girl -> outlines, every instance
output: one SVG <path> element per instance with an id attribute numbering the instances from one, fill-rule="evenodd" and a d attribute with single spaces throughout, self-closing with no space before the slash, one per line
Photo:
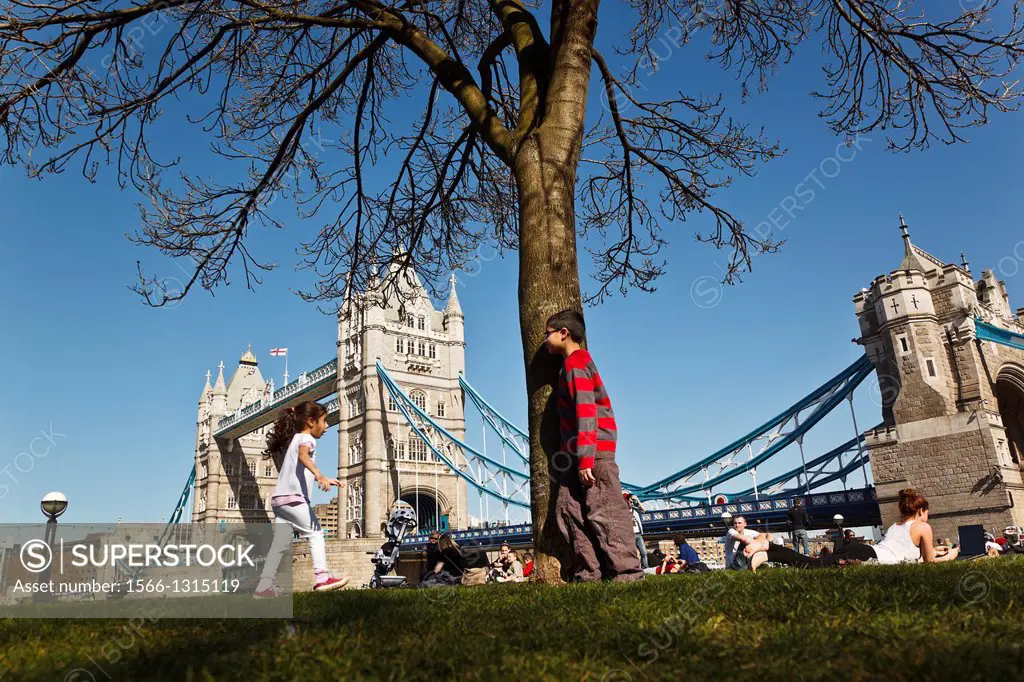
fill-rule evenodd
<path id="1" fill-rule="evenodd" d="M 255 595 L 259 597 L 272 597 L 281 594 L 274 581 L 281 558 L 292 542 L 293 530 L 308 541 L 315 575 L 314 591 L 327 591 L 343 588 L 349 582 L 348 578 L 336 578 L 331 576 L 327 566 L 324 536 L 310 502 L 310 491 L 314 482 L 324 491 L 328 491 L 332 485 L 342 489 L 343 483 L 336 479 L 324 477 L 315 465 L 316 440 L 327 430 L 327 410 L 317 402 L 307 401 L 283 411 L 268 436 L 265 456 L 272 457 L 280 473 L 271 501 L 277 523 L 272 544 Z"/>
<path id="2" fill-rule="evenodd" d="M 902 519 L 889 527 L 882 541 L 873 546 L 861 543 L 837 544 L 834 552 L 816 559 L 798 553 L 791 549 L 772 544 L 759 538 L 746 546 L 745 553 L 752 558 L 750 567 L 754 570 L 765 561 L 770 561 L 808 568 L 816 568 L 840 566 L 853 562 L 876 560 L 881 564 L 893 564 L 909 562 L 941 562 L 956 559 L 959 549 L 933 545 L 933 530 L 928 523 L 929 505 L 927 500 L 914 489 L 909 488 L 899 491 L 899 507 Z"/>

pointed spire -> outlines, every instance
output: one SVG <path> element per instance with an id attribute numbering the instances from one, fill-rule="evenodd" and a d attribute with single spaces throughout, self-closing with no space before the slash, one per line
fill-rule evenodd
<path id="1" fill-rule="evenodd" d="M 961 255 L 961 266 L 966 273 L 970 274 L 971 272 L 969 264 L 963 251 L 959 254 Z"/>
<path id="2" fill-rule="evenodd" d="M 930 272 L 938 267 L 942 267 L 942 262 L 919 249 L 911 243 L 909 231 L 907 224 L 902 213 L 899 214 L 901 235 L 904 243 L 904 256 L 897 270 L 902 271 L 915 270 L 924 273 Z"/>
<path id="3" fill-rule="evenodd" d="M 450 289 L 447 305 L 445 311 L 445 315 L 456 315 L 461 316 L 463 315 L 460 303 L 456 291 L 457 279 L 453 271 L 449 279 Z"/>
<path id="4" fill-rule="evenodd" d="M 205 384 L 201 394 L 200 401 L 202 403 L 208 400 L 212 391 L 210 380 L 211 374 L 210 370 L 207 370 L 205 377 Z"/>
<path id="5" fill-rule="evenodd" d="M 900 212 L 899 215 L 901 233 L 904 243 L 906 255 L 911 255 L 911 250 L 912 246 L 910 238 L 909 231 L 902 212 Z"/>
<path id="6" fill-rule="evenodd" d="M 224 364 L 222 360 L 218 366 L 219 370 L 218 377 L 215 384 L 214 389 L 214 394 L 222 394 L 226 395 L 227 391 L 226 386 L 223 374 Z"/>

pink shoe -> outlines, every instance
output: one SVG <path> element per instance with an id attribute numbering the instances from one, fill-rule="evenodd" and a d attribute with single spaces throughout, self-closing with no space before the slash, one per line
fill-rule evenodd
<path id="1" fill-rule="evenodd" d="M 316 591 L 330 591 L 344 588 L 350 581 L 348 577 L 337 578 L 328 576 L 328 578 L 314 585 L 313 590 Z"/>

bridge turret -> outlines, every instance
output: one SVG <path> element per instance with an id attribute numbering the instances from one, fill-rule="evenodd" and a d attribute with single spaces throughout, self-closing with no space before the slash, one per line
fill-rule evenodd
<path id="1" fill-rule="evenodd" d="M 1024 443 L 1024 421 L 1014 413 L 1015 405 L 1024 404 L 1024 396 L 1004 386 L 999 394 L 999 375 L 1009 365 L 1024 367 L 1024 353 L 1014 349 L 988 347 L 974 339 L 974 316 L 1008 329 L 1013 323 L 1005 288 L 989 270 L 976 284 L 963 253 L 959 264 L 944 262 L 912 244 L 906 222 L 899 216 L 904 253 L 898 269 L 876 278 L 868 289 L 853 296 L 862 336 L 855 341 L 864 346 L 877 371 L 884 427 L 868 434 L 865 442 L 885 525 L 898 519 L 895 501 L 901 488 L 918 488 L 942 514 L 932 522 L 939 536 L 955 534 L 958 524 L 982 522 L 994 529 L 1015 524 L 1024 518 L 1007 494 L 1022 487 L 1020 461 L 1012 459 L 1013 444 Z"/>
<path id="2" fill-rule="evenodd" d="M 207 404 L 210 402 L 212 395 L 212 389 L 210 380 L 211 374 L 210 370 L 207 370 L 205 377 L 205 385 L 202 391 L 199 401 L 199 405 Z"/>
<path id="3" fill-rule="evenodd" d="M 217 379 L 211 394 L 211 411 L 214 416 L 224 416 L 227 412 L 227 389 L 223 374 L 224 364 L 222 360 L 218 366 L 219 371 Z"/>
<path id="4" fill-rule="evenodd" d="M 1004 282 L 998 280 L 991 269 L 984 269 L 982 278 L 976 285 L 977 298 L 979 302 L 986 306 L 998 316 L 1006 320 L 1015 320 Z"/>
<path id="5" fill-rule="evenodd" d="M 452 372 L 456 376 L 465 372 L 465 324 L 464 315 L 456 291 L 457 280 L 454 272 L 449 279 L 450 289 L 447 303 L 443 317 L 444 326 L 451 344 L 450 362 Z"/>

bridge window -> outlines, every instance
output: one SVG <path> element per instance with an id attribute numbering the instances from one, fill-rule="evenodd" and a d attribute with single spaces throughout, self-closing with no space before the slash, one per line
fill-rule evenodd
<path id="1" fill-rule="evenodd" d="M 410 459 L 414 461 L 427 461 L 427 451 L 428 449 L 426 443 L 416 435 L 411 435 L 409 441 L 409 447 Z"/>
<path id="2" fill-rule="evenodd" d="M 926 365 L 929 377 L 936 377 L 937 375 L 934 360 L 930 358 L 926 358 Z"/>
<path id="3" fill-rule="evenodd" d="M 426 394 L 421 391 L 413 391 L 410 396 L 414 402 L 421 410 L 426 411 L 427 399 Z"/>
<path id="4" fill-rule="evenodd" d="M 444 401 L 439 401 L 437 405 L 437 417 L 445 417 L 446 407 Z"/>
<path id="5" fill-rule="evenodd" d="M 393 396 L 389 394 L 388 399 L 388 410 L 394 412 L 398 411 L 398 407 Z"/>
<path id="6" fill-rule="evenodd" d="M 248 460 L 247 465 L 248 470 L 250 475 L 254 478 L 257 474 L 257 464 L 255 460 Z"/>
<path id="7" fill-rule="evenodd" d="M 199 512 L 205 512 L 207 505 L 207 494 L 204 492 L 199 499 Z"/>
<path id="8" fill-rule="evenodd" d="M 412 314 L 408 314 L 406 318 L 406 326 L 409 328 L 414 328 L 415 326 L 415 318 Z"/>
<path id="9" fill-rule="evenodd" d="M 271 477 L 274 475 L 273 472 L 273 466 L 269 464 L 267 464 L 264 468 L 264 476 L 267 477 Z"/>
<path id="10" fill-rule="evenodd" d="M 349 416 L 354 417 L 363 413 L 363 402 L 362 397 L 359 393 L 349 394 L 347 399 L 349 407 Z"/>
<path id="11" fill-rule="evenodd" d="M 229 461 L 224 463 L 225 473 L 228 476 L 234 476 L 235 472 L 235 467 L 233 461 Z"/>
<path id="12" fill-rule="evenodd" d="M 406 460 L 406 445 L 405 441 L 397 441 L 395 444 L 395 458 L 399 460 Z"/>
<path id="13" fill-rule="evenodd" d="M 208 474 L 208 470 L 207 463 L 204 459 L 199 462 L 198 473 L 198 478 L 203 479 L 207 478 Z"/>
<path id="14" fill-rule="evenodd" d="M 362 493 L 362 482 L 358 480 L 350 480 L 348 483 L 346 514 L 347 521 L 358 521 L 362 519 L 363 498 Z"/>
<path id="15" fill-rule="evenodd" d="M 396 340 L 396 353 L 401 354 L 405 354 L 405 339 L 402 337 L 398 337 Z"/>
<path id="16" fill-rule="evenodd" d="M 436 344 L 430 344 L 429 347 L 429 357 L 432 359 L 436 358 Z"/>
<path id="17" fill-rule="evenodd" d="M 241 496 L 241 503 L 240 508 L 244 510 L 251 510 L 256 509 L 256 497 L 254 493 L 250 492 L 244 492 Z"/>
<path id="18" fill-rule="evenodd" d="M 235 497 L 234 493 L 230 492 L 228 494 L 226 507 L 229 509 L 236 509 L 238 505 Z"/>
<path id="19" fill-rule="evenodd" d="M 420 340 L 418 343 L 418 356 L 426 356 L 426 346 L 424 341 Z"/>
<path id="20" fill-rule="evenodd" d="M 425 317 L 423 316 L 419 316 L 418 318 L 418 322 L 417 327 L 419 330 L 425 330 Z"/>
<path id="21" fill-rule="evenodd" d="M 364 454 L 363 445 L 361 439 L 357 435 L 349 447 L 349 464 L 353 465 L 361 463 L 364 459 Z"/>

